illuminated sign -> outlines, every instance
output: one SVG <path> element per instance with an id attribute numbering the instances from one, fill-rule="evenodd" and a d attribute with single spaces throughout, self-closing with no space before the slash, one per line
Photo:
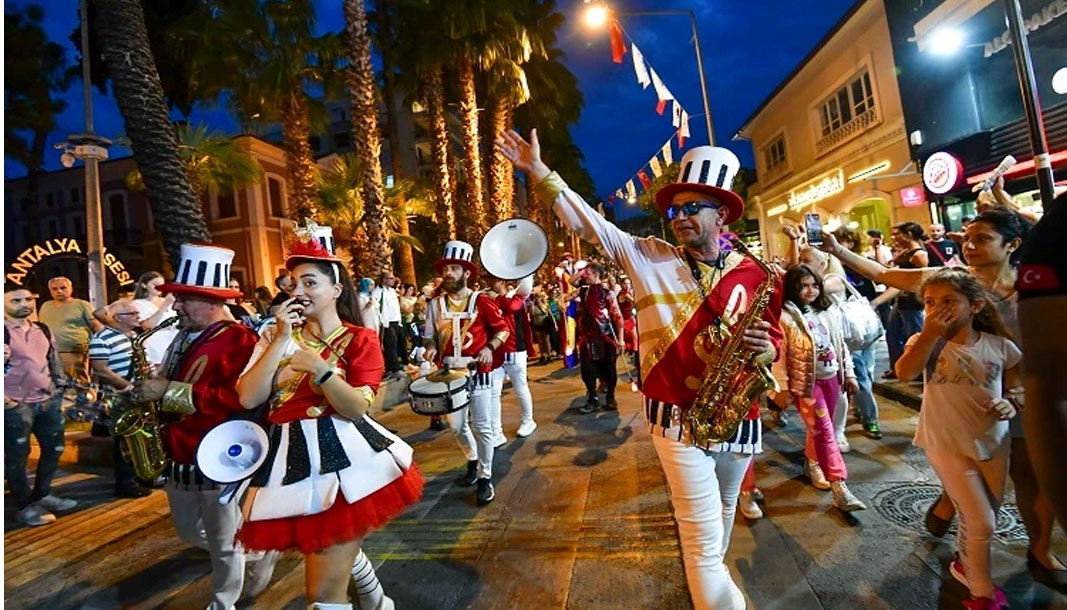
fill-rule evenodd
<path id="1" fill-rule="evenodd" d="M 18 255 L 10 270 L 6 275 L 6 280 L 22 287 L 25 278 L 35 266 L 45 260 L 54 256 L 66 257 L 75 256 L 82 258 L 86 257 L 77 241 L 72 238 L 54 238 L 28 248 Z M 119 260 L 105 249 L 103 251 L 103 264 L 114 276 L 119 285 L 125 285 L 133 283 L 130 274 Z"/>
<path id="2" fill-rule="evenodd" d="M 767 217 L 778 215 L 785 212 L 789 209 L 787 204 L 783 204 L 770 208 L 767 212 Z"/>
<path id="3" fill-rule="evenodd" d="M 950 192 L 958 185 L 963 172 L 962 164 L 957 158 L 949 153 L 943 151 L 932 154 L 926 161 L 923 167 L 923 181 L 927 189 L 938 195 Z"/>
<path id="4" fill-rule="evenodd" d="M 793 211 L 827 198 L 844 190 L 845 183 L 843 170 L 838 169 L 817 178 L 794 190 L 790 191 L 788 201 L 788 208 Z"/>
<path id="5" fill-rule="evenodd" d="M 1046 25 L 1067 13 L 1067 0 L 1054 0 L 1039 12 L 1035 12 L 1029 19 L 1023 19 L 1023 25 L 1026 30 L 1031 33 Z M 1005 30 L 1002 34 L 984 44 L 984 57 L 988 58 L 1005 49 L 1011 44 L 1012 38 L 1011 33 Z"/>
<path id="6" fill-rule="evenodd" d="M 923 189 L 919 187 L 907 187 L 900 189 L 899 196 L 903 207 L 917 207 L 923 205 L 925 202 L 925 198 Z"/>

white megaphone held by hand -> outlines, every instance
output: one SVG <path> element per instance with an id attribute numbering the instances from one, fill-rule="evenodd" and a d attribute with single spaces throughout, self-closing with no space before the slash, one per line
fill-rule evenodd
<path id="1" fill-rule="evenodd" d="M 536 272 L 548 255 L 548 239 L 543 229 L 532 221 L 521 218 L 513 218 L 496 224 L 483 236 L 479 249 L 479 257 L 482 264 L 490 275 L 506 281 L 519 280 Z"/>
<path id="2" fill-rule="evenodd" d="M 250 477 L 254 474 L 267 458 L 269 443 L 266 431 L 258 424 L 245 420 L 232 420 L 220 424 L 207 433 L 201 441 L 196 454 L 196 465 L 202 475 L 212 481 L 225 485 L 224 491 L 219 499 L 220 504 L 226 504 L 236 496 L 237 492 L 247 487 Z"/>

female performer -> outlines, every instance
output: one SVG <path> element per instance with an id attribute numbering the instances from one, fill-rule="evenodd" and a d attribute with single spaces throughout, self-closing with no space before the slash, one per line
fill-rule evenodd
<path id="1" fill-rule="evenodd" d="M 364 536 L 393 518 L 420 498 L 423 480 L 412 459 L 412 448 L 366 415 L 383 374 L 384 363 L 376 332 L 360 325 L 354 287 L 341 262 L 332 253 L 332 230 L 312 224 L 299 232 L 286 264 L 296 282 L 292 298 L 284 302 L 277 313 L 277 325 L 263 336 L 237 386 L 243 407 L 250 409 L 270 401 L 271 442 L 267 462 L 257 471 L 244 504 L 245 521 L 237 537 L 247 550 L 300 550 L 305 556 L 308 609 L 351 610 L 347 592 L 351 577 L 361 610 L 387 610 L 393 608 L 361 547 Z"/>

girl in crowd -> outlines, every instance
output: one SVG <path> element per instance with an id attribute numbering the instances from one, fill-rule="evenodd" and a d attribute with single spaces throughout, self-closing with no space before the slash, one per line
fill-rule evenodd
<path id="1" fill-rule="evenodd" d="M 971 599 L 963 605 L 973 610 L 991 610 L 1009 607 L 1003 591 L 993 585 L 990 566 L 990 545 L 1004 492 L 1010 452 L 1008 422 L 1022 406 L 1021 376 L 1017 366 L 1021 359 L 1020 349 L 1008 338 L 995 310 L 987 301 L 985 288 L 967 271 L 945 267 L 923 284 L 922 295 L 926 316 L 922 331 L 910 339 L 895 369 L 901 380 L 909 380 L 924 372 L 923 403 L 913 444 L 923 449 L 960 515 L 956 556 L 950 564 L 950 573 L 970 589 Z"/>
<path id="2" fill-rule="evenodd" d="M 850 395 L 858 388 L 853 371 L 851 359 L 842 335 L 839 312 L 832 309 L 830 299 L 825 293 L 822 278 L 808 266 L 801 264 L 789 270 L 784 279 L 784 297 L 781 324 L 785 336 L 780 361 L 784 366 L 784 376 L 780 366 L 776 368 L 783 387 L 787 387 L 808 428 L 805 454 L 807 458 L 806 472 L 816 488 L 833 490 L 834 505 L 843 511 L 863 510 L 867 507 L 846 486 L 847 471 L 836 440 L 833 419 L 842 385 Z"/>
<path id="3" fill-rule="evenodd" d="M 1021 254 L 1021 247 L 1029 230 L 1029 224 L 1012 211 L 1000 208 L 982 213 L 967 225 L 964 231 L 962 250 L 968 265 L 967 269 L 985 289 L 987 301 L 995 308 L 1011 337 L 1018 337 L 1016 271 Z M 1022 414 L 1010 421 L 1012 458 L 1009 473 L 1016 490 L 1016 501 L 1030 540 L 1027 564 L 1034 579 L 1062 592 L 1067 591 L 1067 568 L 1050 552 L 1054 515 L 1051 503 L 1038 486 L 1022 432 Z M 938 268 L 906 269 L 889 269 L 844 249 L 832 235 L 824 234 L 823 249 L 872 280 L 900 290 L 917 291 L 924 281 L 936 272 Z M 926 519 L 926 528 L 935 536 L 943 536 L 948 530 L 955 511 L 952 504 L 943 493 L 941 499 L 930 506 Z"/>
<path id="4" fill-rule="evenodd" d="M 271 445 L 268 462 L 255 474 L 245 503 L 246 519 L 236 537 L 247 550 L 301 550 L 306 562 L 306 596 L 310 609 L 351 610 L 347 591 L 351 579 L 361 609 L 387 610 L 393 608 L 361 547 L 364 535 L 388 522 L 420 497 L 424 481 L 412 459 L 412 448 L 367 415 L 385 367 L 376 332 L 361 326 L 353 286 L 342 263 L 317 240 L 295 243 L 287 265 L 296 281 L 293 296 L 279 307 L 276 325 L 261 338 L 237 387 L 242 404 L 249 409 L 270 401 Z"/>
<path id="5" fill-rule="evenodd" d="M 133 303 L 138 310 L 142 330 L 147 331 L 152 329 L 167 320 L 177 315 L 172 308 L 175 298 L 171 293 L 165 297 L 158 291 L 158 287 L 164 283 L 164 278 L 159 272 L 150 271 L 142 274 L 138 279 L 135 289 Z M 161 330 L 148 339 L 145 345 L 145 354 L 153 366 L 158 366 L 163 362 L 167 350 L 179 331 L 175 325 L 170 328 Z"/>

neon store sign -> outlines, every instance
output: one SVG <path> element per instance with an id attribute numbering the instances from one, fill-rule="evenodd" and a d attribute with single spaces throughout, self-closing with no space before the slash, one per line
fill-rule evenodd
<path id="1" fill-rule="evenodd" d="M 31 246 L 18 255 L 5 276 L 6 280 L 22 287 L 26 277 L 40 263 L 53 257 L 67 258 L 71 257 L 86 258 L 79 243 L 74 238 L 53 238 L 42 243 Z M 105 248 L 103 252 L 103 264 L 113 275 L 120 286 L 133 283 L 130 273 L 126 269 L 122 262 Z"/>

